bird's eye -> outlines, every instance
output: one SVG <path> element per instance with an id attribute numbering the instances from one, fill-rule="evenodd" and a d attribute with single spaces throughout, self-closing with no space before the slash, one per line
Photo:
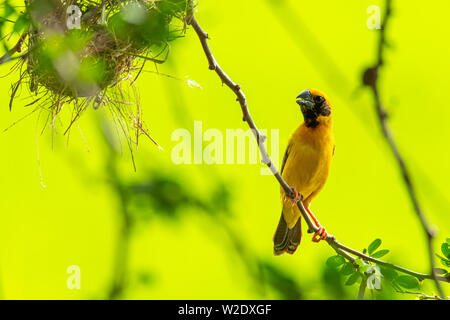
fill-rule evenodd
<path id="1" fill-rule="evenodd" d="M 325 99 L 321 96 L 317 96 L 315 97 L 314 98 L 315 102 L 318 103 L 322 103 Z"/>

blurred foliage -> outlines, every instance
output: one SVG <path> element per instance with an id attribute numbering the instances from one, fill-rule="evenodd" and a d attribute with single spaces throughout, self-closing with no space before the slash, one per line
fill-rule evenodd
<path id="1" fill-rule="evenodd" d="M 202 120 L 204 128 L 242 128 L 241 111 L 208 67 L 195 34 L 188 29 L 186 37 L 173 43 L 171 53 L 164 65 L 147 64 L 139 79 L 142 114 L 165 151 L 159 150 L 146 141 L 133 155 L 123 151 L 129 144 L 120 134 L 120 124 L 91 108 L 66 136 L 55 126 L 41 134 L 44 117 L 30 117 L 20 122 L 31 110 L 27 100 L 19 96 L 13 113 L 8 112 L 9 97 L 2 95 L 0 128 L 16 124 L 0 136 L 0 145 L 5 155 L 0 161 L 0 186 L 4 200 L 0 202 L 0 294 L 7 299 L 84 299 L 88 298 L 161 299 L 355 299 L 371 265 L 357 259 L 358 269 L 333 254 L 329 246 L 312 244 L 306 231 L 299 250 L 294 256 L 273 257 L 271 240 L 280 210 L 278 187 L 273 177 L 260 175 L 260 165 L 174 165 L 171 160 L 172 132 L 181 127 L 192 131 L 193 120 Z M 285 0 L 200 2 L 196 16 L 210 36 L 215 56 L 227 72 L 240 83 L 249 100 L 250 109 L 259 127 L 280 129 L 279 155 L 283 154 L 285 142 L 302 119 L 293 99 L 306 87 L 319 87 L 331 97 L 335 106 L 335 130 L 337 149 L 330 178 L 325 189 L 311 206 L 322 223 L 344 243 L 352 247 L 372 255 L 420 272 L 429 270 L 422 230 L 415 217 L 391 154 L 381 139 L 370 93 L 361 88 L 361 71 L 374 61 L 377 31 L 366 28 L 367 6 L 375 4 L 383 6 L 383 1 L 352 1 L 346 4 Z M 435 248 L 441 264 L 438 273 L 447 277 L 450 261 L 449 252 L 448 181 L 450 177 L 450 152 L 441 145 L 448 136 L 447 124 L 450 113 L 444 102 L 447 83 L 449 44 L 442 40 L 446 35 L 446 14 L 450 4 L 441 2 L 438 7 L 396 2 L 388 37 L 391 47 L 386 53 L 386 64 L 381 71 L 381 94 L 390 114 L 389 121 L 409 164 L 429 220 L 439 227 L 440 247 Z M 184 25 L 152 25 L 154 21 L 166 21 L 185 1 L 160 2 L 160 10 L 151 10 L 144 15 L 134 9 L 129 12 L 111 12 L 113 19 L 110 29 L 122 40 L 132 37 L 142 46 L 151 46 L 155 53 L 153 58 L 164 60 L 169 49 L 165 42 L 178 36 L 170 30 L 182 30 Z M 430 281 L 421 282 L 379 265 L 370 271 L 381 281 L 381 290 L 365 288 L 365 299 L 414 299 L 418 294 L 404 294 L 410 291 L 432 294 L 435 289 Z M 29 22 L 27 15 L 21 15 L 22 1 L 5 1 L 0 22 L 4 52 L 10 49 Z M 62 48 L 77 50 L 82 43 L 79 31 L 73 31 L 74 36 L 51 38 L 52 44 L 42 48 L 43 57 L 37 67 L 49 65 Z M 80 265 L 82 289 L 70 291 L 66 286 L 68 265 Z M 95 59 L 82 66 L 90 81 L 99 81 Z M 0 86 L 6 90 L 16 79 L 13 74 L 0 79 Z M 194 79 L 203 89 L 188 87 L 186 79 Z M 0 67 L 5 76 L 16 63 Z M 417 46 L 417 39 L 428 39 L 426 46 Z M 132 160 L 138 171 L 133 173 Z"/>
<path id="2" fill-rule="evenodd" d="M 112 299 L 120 298 L 127 286 L 129 276 L 126 264 L 133 226 L 145 223 L 152 223 L 152 218 L 159 217 L 168 219 L 178 223 L 180 219 L 186 218 L 186 212 L 192 211 L 208 215 L 216 222 L 221 222 L 222 227 L 234 246 L 238 256 L 246 265 L 248 269 L 248 276 L 253 279 L 258 290 L 276 290 L 282 299 L 298 299 L 302 297 L 301 290 L 294 277 L 273 264 L 264 260 L 249 252 L 244 240 L 236 234 L 236 230 L 228 225 L 227 219 L 232 217 L 229 203 L 232 199 L 231 193 L 227 186 L 219 181 L 215 181 L 214 189 L 207 193 L 205 197 L 200 194 L 196 194 L 189 190 L 189 186 L 181 182 L 177 177 L 165 172 L 154 171 L 144 173 L 148 180 L 131 182 L 121 180 L 117 171 L 117 161 L 120 156 L 111 143 L 111 133 L 104 124 L 105 141 L 109 147 L 108 161 L 106 165 L 109 182 L 121 201 L 121 210 L 119 214 L 122 218 L 122 225 L 119 236 L 117 253 L 115 282 L 108 297 Z M 152 284 L 151 277 L 148 273 L 139 273 L 139 282 L 147 286 Z"/>
<path id="3" fill-rule="evenodd" d="M 176 38 L 180 37 L 180 29 L 174 29 L 174 25 L 170 23 L 175 15 L 183 20 L 183 15 L 186 11 L 186 0 L 167 0 L 165 1 L 155 1 L 153 6 L 146 10 L 147 6 L 144 2 L 137 1 L 131 2 L 127 5 L 123 7 L 116 13 L 111 16 L 108 21 L 108 29 L 121 41 L 146 47 L 157 46 L 161 46 Z"/>

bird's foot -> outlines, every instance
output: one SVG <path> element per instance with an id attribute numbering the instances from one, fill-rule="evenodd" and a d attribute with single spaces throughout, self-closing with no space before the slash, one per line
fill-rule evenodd
<path id="1" fill-rule="evenodd" d="M 319 222 L 309 208 L 305 208 L 308 213 L 312 219 L 314 223 L 319 229 L 314 235 L 312 239 L 313 242 L 318 242 L 321 240 L 325 240 L 328 234 L 325 228 L 321 226 Z"/>
<path id="2" fill-rule="evenodd" d="M 318 242 L 322 240 L 325 240 L 328 235 L 325 228 L 319 225 L 319 229 L 314 235 L 312 239 L 312 241 L 317 243 Z"/>
<path id="3" fill-rule="evenodd" d="M 296 191 L 296 190 L 293 186 L 292 189 L 293 194 L 294 192 L 294 196 L 293 198 L 289 197 L 290 200 L 292 204 L 292 206 L 294 206 L 296 205 L 298 201 L 302 201 L 303 199 L 303 197 L 300 192 Z"/>

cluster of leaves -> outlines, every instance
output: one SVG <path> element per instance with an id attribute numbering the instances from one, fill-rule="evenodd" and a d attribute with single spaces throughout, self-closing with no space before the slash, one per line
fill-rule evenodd
<path id="1" fill-rule="evenodd" d="M 441 244 L 441 251 L 442 255 L 438 254 L 435 255 L 440 259 L 441 264 L 445 267 L 450 267 L 450 238 L 447 238 L 445 242 Z M 450 273 L 448 270 L 441 268 L 436 268 L 435 271 L 438 275 L 440 275 L 444 277 L 450 277 Z"/>
<path id="2" fill-rule="evenodd" d="M 403 292 L 406 290 L 419 289 L 421 284 L 416 277 L 410 275 L 400 274 L 394 269 L 380 265 L 375 264 L 369 261 L 365 261 L 361 259 L 356 259 L 352 262 L 346 261 L 345 258 L 339 255 L 336 255 L 329 258 L 326 262 L 327 266 L 338 271 L 341 276 L 345 278 L 345 286 L 351 286 L 357 284 L 361 285 L 364 280 L 367 289 L 372 290 L 381 291 L 384 286 L 388 286 L 398 292 Z M 382 239 L 375 239 L 368 247 L 363 249 L 363 253 L 377 259 L 383 257 L 389 253 L 389 250 L 385 249 L 378 250 L 382 243 Z"/>

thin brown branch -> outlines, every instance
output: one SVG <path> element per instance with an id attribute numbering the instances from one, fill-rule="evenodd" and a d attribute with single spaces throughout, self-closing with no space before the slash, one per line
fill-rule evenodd
<path id="1" fill-rule="evenodd" d="M 280 185 L 284 190 L 288 197 L 294 198 L 294 193 L 291 188 L 282 177 L 277 169 L 272 162 L 268 154 L 264 144 L 266 137 L 260 133 L 250 114 L 247 104 L 246 98 L 240 86 L 233 81 L 221 68 L 214 57 L 208 43 L 208 35 L 201 27 L 193 14 L 192 8 L 186 18 L 186 23 L 192 26 L 198 36 L 209 65 L 209 69 L 215 71 L 223 83 L 231 89 L 235 94 L 242 110 L 243 114 L 243 119 L 251 129 L 257 142 L 261 155 L 262 162 L 268 166 Z M 325 241 L 339 254 L 354 264 L 355 260 L 351 255 L 356 256 L 366 261 L 370 261 L 381 265 L 386 266 L 407 274 L 414 276 L 420 280 L 427 279 L 432 279 L 433 275 L 418 273 L 387 262 L 373 258 L 339 243 L 335 237 L 329 234 Z M 302 200 L 298 200 L 297 205 L 308 226 L 310 233 L 317 232 L 319 229 L 313 222 L 303 206 Z M 437 280 L 450 282 L 449 278 L 442 277 Z"/>
<path id="2" fill-rule="evenodd" d="M 377 50 L 377 60 L 375 65 L 366 69 L 364 73 L 363 80 L 364 85 L 368 86 L 372 91 L 374 99 L 374 104 L 381 131 L 395 158 L 411 202 L 425 234 L 427 241 L 429 260 L 432 277 L 435 281 L 436 288 L 441 296 L 445 296 L 444 292 L 440 283 L 438 275 L 435 272 L 435 260 L 433 248 L 433 244 L 434 232 L 428 223 L 415 191 L 410 174 L 387 122 L 388 115 L 381 101 L 378 84 L 378 77 L 379 69 L 384 65 L 384 50 L 387 44 L 386 37 L 386 29 L 392 15 L 392 0 L 386 0 L 385 5 L 386 5 L 383 22 L 381 26 Z"/>

